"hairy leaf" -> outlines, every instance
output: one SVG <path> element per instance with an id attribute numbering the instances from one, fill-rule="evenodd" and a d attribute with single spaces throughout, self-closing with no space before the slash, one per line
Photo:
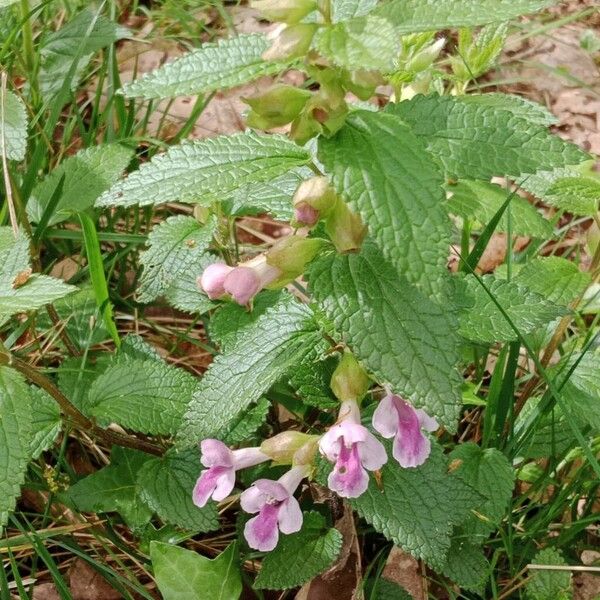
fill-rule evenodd
<path id="1" fill-rule="evenodd" d="M 378 2 L 378 0 L 331 0 L 331 14 L 332 22 L 335 23 L 366 15 L 374 9 Z"/>
<path id="2" fill-rule="evenodd" d="M 572 596 L 572 588 L 571 573 L 567 571 L 548 569 L 530 569 L 529 576 L 526 585 L 527 598 L 530 600 L 571 600 Z M 533 564 L 553 566 L 565 566 L 567 564 L 559 551 L 553 548 L 549 547 L 541 550 L 537 553 L 532 562 Z"/>
<path id="3" fill-rule="evenodd" d="M 455 334 L 456 325 L 452 313 L 432 301 L 400 277 L 375 246 L 367 242 L 359 254 L 325 256 L 314 264 L 309 273 L 310 288 L 318 303 L 335 325 L 337 331 L 357 356 L 381 383 L 388 383 L 395 391 L 436 417 L 448 430 L 455 430 L 460 407 L 460 393 L 461 379 L 456 367 L 458 360 L 458 340 Z"/>
<path id="4" fill-rule="evenodd" d="M 275 74 L 284 69 L 283 65 L 262 60 L 262 55 L 271 43 L 261 34 L 245 34 L 233 38 L 220 40 L 216 43 L 208 43 L 184 56 L 173 61 L 145 75 L 141 78 L 124 86 L 122 92 L 126 97 L 141 97 L 147 99 L 164 98 L 194 94 L 204 94 L 217 90 L 224 90 L 249 82 L 262 76 Z"/>
<path id="5" fill-rule="evenodd" d="M 29 460 L 33 433 L 32 428 L 32 419 L 31 400 L 29 389 L 18 372 L 4 366 L 0 366 L 0 437 L 2 441 L 0 445 L 0 533 L 7 522 L 9 514 L 15 507 L 16 499 L 19 495 L 21 485 L 24 481 L 27 464 Z"/>
<path id="6" fill-rule="evenodd" d="M 579 177 L 567 177 L 561 178 L 554 182 L 545 193 L 552 198 L 551 204 L 568 211 L 580 215 L 592 216 L 597 215 L 600 198 L 600 180 L 581 176 Z"/>
<path id="7" fill-rule="evenodd" d="M 517 176 L 536 172 L 540 170 L 576 164 L 588 159 L 588 155 L 577 147 L 548 132 L 544 126 L 529 121 L 506 110 L 449 96 L 419 96 L 408 101 L 388 105 L 385 110 L 387 114 L 395 115 L 410 126 L 415 134 L 426 144 L 428 149 L 443 165 L 448 176 L 488 180 L 494 176 Z"/>
<path id="8" fill-rule="evenodd" d="M 45 391 L 40 388 L 34 387 L 30 387 L 32 422 L 32 436 L 29 453 L 32 459 L 36 459 L 53 444 L 60 432 L 62 427 L 62 421 L 59 406 L 55 400 Z"/>
<path id="9" fill-rule="evenodd" d="M 331 378 L 338 362 L 335 358 L 331 357 L 323 361 L 306 360 L 296 369 L 291 373 L 290 380 L 290 385 L 295 389 L 298 396 L 302 399 L 303 403 L 323 409 L 333 408 L 339 405 L 339 400 L 333 395 L 330 385 Z"/>
<path id="10" fill-rule="evenodd" d="M 255 402 L 282 376 L 318 344 L 320 339 L 311 310 L 285 295 L 282 300 L 267 310 L 240 335 L 224 354 L 218 355 L 205 374 L 189 405 L 179 437 L 179 445 L 190 446 L 207 437 L 218 437 L 246 407 Z"/>
<path id="11" fill-rule="evenodd" d="M 8 226 L 4 227 L 0 227 L 0 256 L 3 258 L 0 262 L 0 289 L 4 289 L 12 286 L 18 275 L 29 268 L 30 264 L 29 239 L 22 230 L 18 231 L 16 238 L 11 227 Z"/>
<path id="12" fill-rule="evenodd" d="M 200 454 L 197 447 L 183 452 L 168 451 L 163 458 L 153 458 L 140 469 L 137 482 L 141 489 L 142 498 L 158 515 L 163 521 L 194 532 L 205 532 L 217 529 L 219 525 L 217 516 L 216 505 L 212 502 L 201 509 L 194 505 L 192 501 L 192 492 L 193 488 L 202 468 L 200 461 Z"/>
<path id="13" fill-rule="evenodd" d="M 27 211 L 32 221 L 36 222 L 40 221 L 63 175 L 64 181 L 61 196 L 48 221 L 48 225 L 60 223 L 76 213 L 89 209 L 100 195 L 116 182 L 128 165 L 133 155 L 133 151 L 119 144 L 105 144 L 84 149 L 63 161 L 33 189 L 32 195 L 27 205 Z"/>
<path id="14" fill-rule="evenodd" d="M 260 136 L 253 132 L 235 134 L 185 143 L 170 148 L 166 153 L 158 155 L 102 195 L 96 202 L 96 206 L 143 206 L 173 201 L 209 203 L 223 197 L 248 184 L 267 181 L 309 161 L 309 153 L 281 135 Z"/>
<path id="15" fill-rule="evenodd" d="M 262 567 L 254 583 L 254 587 L 258 589 L 273 589 L 280 590 L 298 587 L 329 568 L 339 556 L 342 545 L 342 534 L 334 528 L 327 528 L 323 516 L 316 512 L 304 513 L 304 520 L 302 528 L 299 532 L 289 535 L 282 535 L 276 548 L 267 554 L 262 563 Z"/>
<path id="16" fill-rule="evenodd" d="M 193 551 L 169 544 L 153 541 L 150 545 L 150 555 L 157 584 L 164 600 L 236 600 L 240 597 L 242 590 L 242 582 L 238 554 L 236 544 L 233 543 L 215 559 L 211 560 Z"/>
<path id="17" fill-rule="evenodd" d="M 265 398 L 260 398 L 256 404 L 244 413 L 238 417 L 237 421 L 232 424 L 229 430 L 222 439 L 228 445 L 236 445 L 247 440 L 254 435 L 266 420 L 270 407 L 270 402 Z"/>
<path id="18" fill-rule="evenodd" d="M 487 93 L 483 94 L 478 94 L 466 95 L 461 97 L 461 102 L 468 104 L 475 104 L 493 108 L 497 110 L 505 110 L 532 123 L 548 126 L 555 124 L 559 121 L 545 106 L 522 97 L 516 95 L 499 93 Z"/>
<path id="19" fill-rule="evenodd" d="M 444 205 L 443 182 L 442 175 L 421 143 L 408 127 L 392 115 L 358 111 L 349 116 L 344 127 L 332 139 L 321 138 L 319 142 L 319 158 L 332 178 L 337 191 L 348 200 L 352 208 L 358 210 L 383 253 L 411 283 L 415 283 L 428 293 L 440 291 L 441 274 L 445 273 L 450 239 L 450 222 Z"/>
<path id="20" fill-rule="evenodd" d="M 489 572 L 490 566 L 485 556 L 480 548 L 469 541 L 467 536 L 462 535 L 453 537 L 446 561 L 441 572 L 463 588 L 476 591 L 483 592 L 482 587 Z"/>
<path id="21" fill-rule="evenodd" d="M 0 98 L 0 146 L 5 148 L 7 159 L 20 161 L 25 158 L 27 143 L 27 115 L 24 103 L 18 96 L 8 89 Z"/>

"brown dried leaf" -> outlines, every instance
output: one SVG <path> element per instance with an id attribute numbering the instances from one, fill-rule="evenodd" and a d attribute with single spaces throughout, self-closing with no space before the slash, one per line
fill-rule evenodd
<path id="1" fill-rule="evenodd" d="M 397 584 L 406 590 L 416 600 L 426 600 L 427 596 L 425 582 L 420 572 L 419 564 L 417 560 L 409 554 L 397 547 L 393 547 L 389 555 L 382 573 L 383 578 Z"/>
<path id="2" fill-rule="evenodd" d="M 69 583 L 73 600 L 120 600 L 123 596 L 111 587 L 107 581 L 85 561 L 81 559 L 78 559 L 73 562 L 69 572 Z"/>

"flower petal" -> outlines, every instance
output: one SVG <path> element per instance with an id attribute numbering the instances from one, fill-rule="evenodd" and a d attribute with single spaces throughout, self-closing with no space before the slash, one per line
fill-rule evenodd
<path id="1" fill-rule="evenodd" d="M 387 394 L 379 403 L 373 414 L 372 423 L 373 426 L 376 431 L 385 438 L 391 438 L 396 434 L 398 427 L 398 416 L 394 404 L 394 396 Z"/>
<path id="2" fill-rule="evenodd" d="M 200 444 L 200 449 L 202 454 L 201 459 L 202 464 L 207 467 L 217 466 L 232 467 L 234 463 L 233 453 L 224 443 L 216 439 L 205 439 Z"/>
<path id="3" fill-rule="evenodd" d="M 212 495 L 217 485 L 218 478 L 223 474 L 222 467 L 213 467 L 202 471 L 194 487 L 192 494 L 193 503 L 197 506 L 201 508 L 205 506 Z"/>
<path id="4" fill-rule="evenodd" d="M 428 415 L 424 410 L 420 409 L 415 409 L 421 428 L 427 431 L 432 432 L 436 431 L 439 427 L 439 425 L 435 418 Z"/>
<path id="5" fill-rule="evenodd" d="M 279 509 L 278 521 L 279 527 L 282 533 L 287 534 L 295 533 L 301 529 L 303 520 L 303 516 L 298 501 L 293 496 L 282 503 Z"/>
<path id="6" fill-rule="evenodd" d="M 361 462 L 364 468 L 371 471 L 379 469 L 387 462 L 388 457 L 384 446 L 376 437 L 369 432 L 369 434 L 365 442 L 359 444 L 359 451 Z"/>
<path id="7" fill-rule="evenodd" d="M 223 472 L 223 474 L 218 477 L 214 491 L 212 495 L 213 499 L 218 502 L 226 498 L 233 490 L 235 483 L 235 470 L 232 468 Z"/>
<path id="8" fill-rule="evenodd" d="M 278 519 L 279 506 L 267 504 L 266 503 L 257 516 L 250 519 L 246 524 L 244 530 L 244 535 L 250 547 L 262 551 L 268 551 L 273 550 L 276 546 L 279 538 Z"/>
<path id="9" fill-rule="evenodd" d="M 265 503 L 267 499 L 264 493 L 261 492 L 258 488 L 253 485 L 242 493 L 240 497 L 240 503 L 242 510 L 251 514 L 259 512 Z"/>
<path id="10" fill-rule="evenodd" d="M 366 471 L 361 464 L 359 452 L 358 444 L 354 444 L 349 448 L 344 445 L 341 448 L 340 454 L 332 472 L 330 474 L 328 480 L 328 484 L 330 488 L 341 496 L 351 498 L 360 496 L 367 488 L 368 484 L 368 476 Z"/>
<path id="11" fill-rule="evenodd" d="M 259 479 L 254 482 L 254 486 L 263 494 L 277 501 L 282 501 L 288 499 L 290 494 L 284 486 L 277 481 L 266 479 Z"/>
<path id="12" fill-rule="evenodd" d="M 328 430 L 319 440 L 319 448 L 322 454 L 326 456 L 328 460 L 333 462 L 336 461 L 340 450 L 340 439 L 343 434 L 343 429 L 340 428 L 340 425 L 335 425 Z"/>
<path id="13" fill-rule="evenodd" d="M 259 277 L 252 268 L 239 266 L 231 271 L 224 280 L 224 290 L 229 293 L 236 302 L 241 305 L 245 305 L 261 290 L 261 282 Z"/>
<path id="14" fill-rule="evenodd" d="M 424 434 L 419 431 L 418 435 L 408 439 L 400 436 L 396 437 L 393 447 L 393 456 L 403 468 L 413 468 L 422 465 L 427 459 L 431 451 L 431 442 Z"/>

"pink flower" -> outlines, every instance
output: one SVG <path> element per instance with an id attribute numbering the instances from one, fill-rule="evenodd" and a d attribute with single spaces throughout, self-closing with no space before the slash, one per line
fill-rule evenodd
<path id="1" fill-rule="evenodd" d="M 425 462 L 431 451 L 431 443 L 427 436 L 423 435 L 422 429 L 433 433 L 438 427 L 438 423 L 421 409 L 415 409 L 407 402 L 398 396 L 388 392 L 378 405 L 373 415 L 372 425 L 385 439 L 394 437 L 393 456 L 403 468 L 416 467 Z"/>
<path id="2" fill-rule="evenodd" d="M 359 496 L 367 490 L 369 479 L 367 470 L 373 471 L 382 467 L 387 461 L 387 456 L 383 444 L 377 440 L 369 430 L 360 423 L 360 414 L 358 404 L 353 400 L 347 400 L 342 403 L 338 423 L 329 429 L 319 442 L 320 451 L 335 465 L 328 479 L 329 488 L 343 497 L 354 498 Z"/>
<path id="3" fill-rule="evenodd" d="M 203 470 L 195 485 L 193 492 L 193 502 L 197 507 L 204 507 L 210 498 L 216 501 L 220 501 L 226 498 L 231 492 L 235 484 L 235 475 L 236 471 L 270 460 L 268 456 L 262 453 L 259 448 L 246 448 L 232 451 L 221 441 L 214 439 L 206 439 L 201 442 L 200 446 L 202 455 L 201 462 L 207 469 Z"/>
<path id="4" fill-rule="evenodd" d="M 294 219 L 298 224 L 303 225 L 310 227 L 314 226 L 319 220 L 320 216 L 319 211 L 312 206 L 306 202 L 301 202 L 295 206 L 294 211 Z"/>
<path id="5" fill-rule="evenodd" d="M 261 290 L 270 283 L 277 279 L 281 274 L 281 270 L 268 264 L 265 255 L 261 255 L 245 263 L 241 263 L 228 274 L 224 281 L 224 286 L 225 292 L 229 293 L 234 301 L 241 305 L 247 305 L 254 297 Z"/>
<path id="6" fill-rule="evenodd" d="M 244 535 L 250 547 L 262 551 L 271 551 L 277 546 L 280 531 L 285 534 L 295 533 L 301 529 L 303 517 L 298 501 L 292 495 L 306 475 L 309 467 L 302 465 L 293 467 L 277 481 L 262 479 L 255 481 L 252 487 L 243 492 L 240 499 L 242 509 L 249 513 L 258 514 L 247 522 L 244 529 Z"/>
<path id="7" fill-rule="evenodd" d="M 215 263 L 210 265 L 209 265 L 198 279 L 198 285 L 208 296 L 212 300 L 218 299 L 226 293 L 224 287 L 224 282 L 227 276 L 234 268 L 222 263 Z"/>

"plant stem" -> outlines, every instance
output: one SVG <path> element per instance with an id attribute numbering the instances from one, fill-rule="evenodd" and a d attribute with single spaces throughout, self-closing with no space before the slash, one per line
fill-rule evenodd
<path id="1" fill-rule="evenodd" d="M 82 413 L 70 401 L 54 384 L 51 380 L 34 368 L 9 352 L 0 340 L 0 365 L 12 367 L 23 375 L 31 382 L 43 389 L 59 404 L 62 413 L 72 421 L 78 428 L 107 443 L 135 449 L 148 453 L 160 456 L 163 454 L 163 449 L 151 442 L 102 428 L 97 425 Z"/>
<path id="2" fill-rule="evenodd" d="M 20 0 L 21 12 L 23 23 L 22 30 L 23 44 L 24 62 L 27 70 L 33 97 L 35 98 L 37 93 L 37 89 L 35 73 L 35 51 L 33 41 L 33 35 L 30 12 L 29 0 Z"/>

